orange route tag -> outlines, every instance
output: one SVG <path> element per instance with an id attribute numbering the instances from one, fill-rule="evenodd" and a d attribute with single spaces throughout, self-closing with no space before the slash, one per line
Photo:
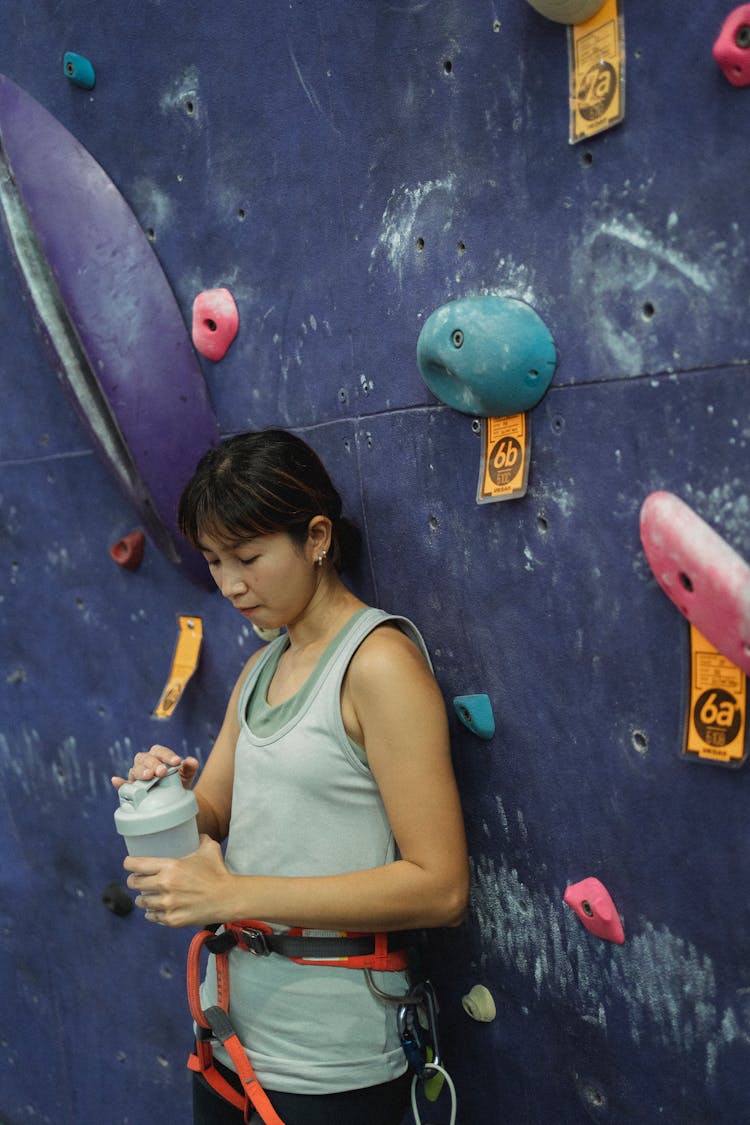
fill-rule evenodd
<path id="1" fill-rule="evenodd" d="M 169 676 L 160 698 L 153 712 L 153 717 L 163 719 L 171 717 L 189 680 L 197 667 L 203 637 L 202 618 L 193 616 L 178 616 L 178 637 Z"/>
<path id="2" fill-rule="evenodd" d="M 746 677 L 743 671 L 721 654 L 691 624 L 690 632 L 691 660 L 689 706 L 683 755 L 730 766 L 741 766 L 746 759 L 745 740 L 746 716 Z"/>
<path id="3" fill-rule="evenodd" d="M 529 465 L 530 425 L 526 413 L 503 417 L 482 419 L 482 448 L 478 486 L 476 499 L 479 504 L 523 497 L 527 490 Z"/>
<path id="4" fill-rule="evenodd" d="M 601 132 L 621 122 L 625 112 L 625 64 L 624 23 L 618 11 L 618 0 L 605 0 L 603 7 L 590 19 L 578 25 L 568 27 L 570 111 L 569 140 L 571 144 Z"/>

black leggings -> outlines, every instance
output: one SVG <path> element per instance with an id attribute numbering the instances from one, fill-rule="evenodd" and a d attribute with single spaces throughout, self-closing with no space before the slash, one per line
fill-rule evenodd
<path id="1" fill-rule="evenodd" d="M 410 1103 L 411 1072 L 407 1070 L 400 1078 L 377 1086 L 331 1094 L 305 1095 L 265 1090 L 270 1101 L 285 1125 L 400 1125 Z M 243 1113 L 217 1094 L 198 1076 L 193 1077 L 193 1125 L 243 1125 Z M 215 1061 L 216 1067 L 237 1090 L 242 1088 L 235 1073 Z M 253 1123 L 261 1119 L 250 1117 Z"/>

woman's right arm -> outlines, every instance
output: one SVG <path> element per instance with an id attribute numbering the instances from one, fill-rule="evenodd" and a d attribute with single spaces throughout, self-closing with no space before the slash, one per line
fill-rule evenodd
<path id="1" fill-rule="evenodd" d="M 195 780 L 201 766 L 193 756 L 182 759 L 170 748 L 156 743 L 149 751 L 136 754 L 127 779 L 113 776 L 112 783 L 117 789 L 126 781 L 147 780 L 166 774 L 168 768 L 180 765 L 180 778 L 185 788 L 193 788 L 198 804 L 198 830 L 221 842 L 227 837 L 230 819 L 236 743 L 239 735 L 238 704 L 240 692 L 250 670 L 263 650 L 254 653 L 243 669 L 235 685 L 229 700 L 222 725 L 198 780 Z"/>

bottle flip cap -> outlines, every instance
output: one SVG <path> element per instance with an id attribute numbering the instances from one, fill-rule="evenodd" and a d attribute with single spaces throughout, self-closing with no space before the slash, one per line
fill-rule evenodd
<path id="1" fill-rule="evenodd" d="M 171 767 L 163 777 L 126 783 L 118 791 L 120 806 L 115 812 L 115 824 L 118 832 L 125 837 L 130 854 L 184 856 L 198 847 L 198 835 L 195 819 L 199 806 L 193 792 L 184 788 L 179 775 L 179 767 Z M 154 837 L 161 833 L 159 847 L 156 841 L 145 842 L 142 837 Z"/>

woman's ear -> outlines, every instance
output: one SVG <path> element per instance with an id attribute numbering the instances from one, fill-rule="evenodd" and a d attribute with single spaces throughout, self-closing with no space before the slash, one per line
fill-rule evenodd
<path id="1" fill-rule="evenodd" d="M 326 554 L 331 550 L 332 528 L 332 521 L 326 516 L 320 515 L 312 518 L 308 526 L 308 537 L 307 544 L 311 551 L 313 561 L 317 561 L 321 554 Z"/>

